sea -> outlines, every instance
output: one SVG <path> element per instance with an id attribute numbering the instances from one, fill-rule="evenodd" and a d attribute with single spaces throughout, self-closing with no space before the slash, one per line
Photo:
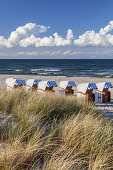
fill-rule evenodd
<path id="1" fill-rule="evenodd" d="M 56 76 L 61 77 L 59 76 L 72 77 L 96 77 L 105 78 L 103 77 L 109 78 L 113 78 L 113 59 L 0 59 L 0 74 L 5 74 L 24 75 L 51 76 Z"/>

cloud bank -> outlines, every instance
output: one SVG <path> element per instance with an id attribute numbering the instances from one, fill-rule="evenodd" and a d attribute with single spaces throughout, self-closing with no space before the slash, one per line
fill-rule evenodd
<path id="1" fill-rule="evenodd" d="M 48 26 L 38 25 L 34 23 L 29 23 L 24 26 L 22 26 L 18 27 L 15 31 L 11 32 L 9 38 L 5 38 L 4 36 L 0 36 L 0 48 L 6 47 L 4 48 L 23 47 L 34 47 L 38 48 L 39 47 L 43 47 L 48 46 L 46 47 L 53 46 L 65 46 L 69 45 L 82 46 L 100 46 L 104 47 L 113 46 L 113 35 L 109 33 L 113 30 L 113 21 L 110 21 L 108 25 L 103 28 L 100 29 L 99 32 L 95 32 L 94 30 L 89 30 L 85 32 L 85 33 L 81 35 L 76 39 L 74 39 L 73 31 L 70 29 L 68 29 L 66 37 L 64 38 L 57 33 L 57 32 L 47 37 L 46 36 L 41 38 L 41 37 L 38 36 L 42 33 L 47 32 L 50 27 Z"/>
<path id="2" fill-rule="evenodd" d="M 11 32 L 11 33 L 8 39 L 7 40 L 4 36 L 0 36 L 0 47 L 4 47 L 11 48 L 16 46 L 23 47 L 28 47 L 32 46 L 36 47 L 49 46 L 63 46 L 70 45 L 72 44 L 73 34 L 72 30 L 69 29 L 67 32 L 67 34 L 66 38 L 59 36 L 57 32 L 53 34 L 53 36 L 46 37 L 40 38 L 39 35 L 41 33 L 43 33 L 47 31 L 50 27 L 45 26 L 37 25 L 34 23 L 29 23 L 24 26 L 22 26 L 18 27 L 15 31 Z"/>
<path id="3" fill-rule="evenodd" d="M 9 48 L 13 47 L 18 46 L 20 41 L 23 39 L 32 35 L 37 35 L 41 33 L 46 32 L 50 27 L 43 26 L 37 25 L 34 23 L 29 23 L 24 26 L 21 26 L 16 29 L 15 31 L 11 32 L 11 33 L 8 39 L 6 39 L 2 36 L 0 36 L 0 47 L 5 47 Z"/>
<path id="4" fill-rule="evenodd" d="M 41 37 L 36 37 L 36 36 L 32 34 L 32 35 L 19 41 L 19 46 L 22 47 L 27 47 L 32 46 L 36 47 L 49 46 L 63 46 L 70 45 L 72 44 L 73 34 L 72 30 L 69 29 L 67 32 L 67 35 L 65 39 L 62 37 L 57 34 L 59 33 L 54 33 L 53 36 L 46 37 L 40 38 Z"/>
<path id="5" fill-rule="evenodd" d="M 36 51 L 31 51 L 23 52 L 25 51 L 20 51 L 15 54 L 15 53 L 12 55 L 17 56 L 58 56 L 58 55 L 62 56 L 66 56 L 71 55 L 71 56 L 80 54 L 80 52 L 78 51 L 74 51 L 66 50 L 68 51 L 63 51 L 57 50 L 59 51 L 40 51 L 42 52 Z"/>
<path id="6" fill-rule="evenodd" d="M 53 51 L 47 50 L 49 51 L 25 51 L 9 52 L 0 52 L 0 57 L 7 57 L 11 56 L 15 58 L 15 57 L 19 58 L 17 57 L 32 57 L 30 58 L 36 57 L 40 57 L 38 58 L 43 57 L 41 58 L 46 57 L 54 57 L 52 56 L 59 57 L 57 56 L 61 57 L 63 56 L 64 58 L 68 56 L 72 57 L 74 56 L 78 57 L 81 56 L 85 57 L 83 56 L 91 56 L 93 57 L 98 56 L 96 57 L 100 56 L 99 57 L 101 56 L 102 57 L 106 55 L 113 55 L 113 49 L 106 49 L 108 50 L 104 49 L 106 50 L 93 51 L 89 51 L 73 50 L 60 51 L 62 50 Z"/>
<path id="7" fill-rule="evenodd" d="M 110 21 L 108 25 L 105 27 L 100 29 L 100 30 L 97 34 L 94 30 L 90 31 L 87 31 L 83 34 L 79 36 L 79 38 L 74 40 L 74 44 L 78 46 L 104 46 L 102 47 L 107 46 L 113 46 L 113 35 L 109 33 L 109 32 L 113 30 L 113 21 Z"/>

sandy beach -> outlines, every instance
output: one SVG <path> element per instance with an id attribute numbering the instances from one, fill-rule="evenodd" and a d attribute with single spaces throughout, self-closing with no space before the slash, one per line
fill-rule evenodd
<path id="1" fill-rule="evenodd" d="M 61 81 L 64 80 L 75 81 L 76 85 L 80 84 L 81 83 L 85 83 L 90 82 L 94 83 L 103 82 L 111 82 L 113 85 L 113 79 L 107 78 L 102 78 L 86 77 L 65 77 L 61 76 L 63 77 L 49 76 L 37 76 L 21 75 L 0 75 L 0 87 L 5 88 L 5 82 L 6 78 L 14 77 L 18 78 L 25 79 L 25 80 L 33 78 L 37 79 L 46 80 L 55 80 L 57 84 Z M 113 118 L 113 89 L 109 89 L 111 92 L 111 101 L 110 103 L 96 104 L 95 103 L 96 108 L 104 113 L 106 113 L 104 114 L 111 118 Z M 76 87 L 75 90 L 76 92 Z"/>

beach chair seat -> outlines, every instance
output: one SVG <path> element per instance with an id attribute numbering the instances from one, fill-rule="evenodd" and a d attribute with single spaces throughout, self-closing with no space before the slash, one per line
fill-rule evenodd
<path id="1" fill-rule="evenodd" d="M 111 98 L 111 94 L 109 90 L 108 92 L 109 88 L 113 88 L 112 84 L 110 83 L 112 82 L 100 82 L 102 83 L 98 83 L 96 84 L 98 88 L 98 90 L 95 90 L 95 102 L 99 103 L 103 103 L 110 102 Z"/>
<path id="2" fill-rule="evenodd" d="M 74 94 L 74 90 L 72 88 L 77 85 L 75 83 L 74 81 L 61 81 L 59 84 L 59 93 L 66 95 L 73 95 Z"/>
<path id="3" fill-rule="evenodd" d="M 57 85 L 55 81 L 40 81 L 38 85 L 37 93 L 38 91 L 39 93 L 46 92 L 54 92 L 56 91 L 52 88 L 57 87 Z"/>
<path id="4" fill-rule="evenodd" d="M 26 82 L 26 90 L 29 91 L 33 91 L 37 90 L 38 86 L 38 83 L 42 80 L 38 79 L 28 79 Z"/>

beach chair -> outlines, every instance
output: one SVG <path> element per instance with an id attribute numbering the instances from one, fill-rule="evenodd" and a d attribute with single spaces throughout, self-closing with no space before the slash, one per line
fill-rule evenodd
<path id="1" fill-rule="evenodd" d="M 37 91 L 38 93 L 47 92 L 55 92 L 53 88 L 56 87 L 57 87 L 57 85 L 55 81 L 41 81 L 38 83 L 38 87 Z"/>
<path id="2" fill-rule="evenodd" d="M 95 94 L 93 93 L 93 89 L 97 89 L 97 87 L 95 83 L 81 83 L 83 84 L 79 84 L 77 87 L 77 97 L 79 97 L 84 98 L 87 105 L 90 103 L 88 102 L 95 102 Z"/>
<path id="3" fill-rule="evenodd" d="M 26 91 L 33 91 L 37 90 L 38 86 L 38 83 L 42 80 L 38 79 L 28 79 L 26 82 Z"/>
<path id="4" fill-rule="evenodd" d="M 6 90 L 9 90 L 7 91 L 20 87 L 27 85 L 26 84 L 25 80 L 23 80 L 19 78 L 9 78 L 7 79 L 6 80 Z"/>
<path id="5" fill-rule="evenodd" d="M 111 94 L 110 91 L 108 91 L 109 88 L 113 88 L 112 84 L 110 83 L 112 82 L 100 82 L 102 83 L 98 83 L 96 84 L 98 88 L 98 90 L 95 90 L 95 102 L 100 103 L 110 102 L 111 98 Z"/>
<path id="6" fill-rule="evenodd" d="M 59 84 L 59 92 L 60 94 L 69 95 L 73 95 L 74 94 L 74 90 L 72 88 L 77 85 L 75 83 L 74 81 L 61 81 Z"/>

